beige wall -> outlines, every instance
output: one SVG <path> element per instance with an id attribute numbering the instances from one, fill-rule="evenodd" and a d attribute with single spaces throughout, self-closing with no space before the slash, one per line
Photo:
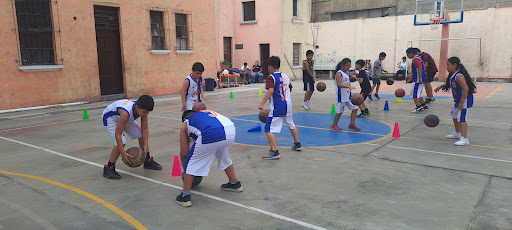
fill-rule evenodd
<path id="1" fill-rule="evenodd" d="M 125 91 L 128 97 L 137 97 L 143 94 L 158 95 L 177 93 L 184 78 L 190 73 L 192 64 L 197 61 L 203 62 L 206 69 L 203 77 L 214 77 L 216 69 L 216 37 L 214 5 L 213 1 L 189 0 L 174 1 L 160 0 L 146 1 L 112 0 L 107 3 L 88 0 L 58 1 L 59 6 L 58 17 L 60 21 L 61 39 L 62 45 L 58 42 L 56 52 L 63 51 L 64 68 L 55 72 L 38 72 L 26 73 L 18 70 L 18 51 L 16 33 L 14 25 L 11 1 L 0 1 L 0 8 L 0 33 L 4 41 L 0 48 L 2 68 L 0 75 L 1 84 L 0 109 L 8 109 L 82 101 L 95 101 L 100 100 L 100 91 L 94 20 L 93 5 L 101 5 L 119 7 L 121 43 Z M 169 21 L 164 22 L 164 27 L 169 28 L 166 33 L 171 47 L 171 53 L 164 56 L 152 55 L 149 48 L 151 44 L 149 8 L 159 7 L 169 9 Z M 175 33 L 174 10 L 191 11 L 191 24 L 193 48 L 193 55 L 179 55 L 175 53 Z M 53 16 L 57 18 L 56 10 Z M 77 20 L 72 19 L 77 16 Z"/>
<path id="2" fill-rule="evenodd" d="M 221 69 L 220 62 L 224 60 L 224 48 L 223 37 L 232 37 L 232 53 L 233 55 L 234 47 L 233 39 L 234 35 L 234 21 L 233 17 L 234 9 L 233 0 L 215 0 L 215 14 L 216 22 L 215 24 L 217 32 L 217 37 L 216 35 L 217 40 L 216 45 L 217 43 L 217 68 L 220 72 Z"/>
<path id="3" fill-rule="evenodd" d="M 391 72 L 397 70 L 396 65 L 405 54 L 402 49 L 409 47 L 408 40 L 427 39 L 441 39 L 441 27 L 437 30 L 431 30 L 431 26 L 413 26 L 413 15 L 406 16 L 360 19 L 314 23 L 319 26 L 317 56 L 332 56 L 334 50 L 337 56 L 354 56 L 358 59 L 370 58 L 373 62 L 382 51 L 387 53 L 387 57 L 383 64 L 383 68 Z M 450 38 L 477 37 L 482 37 L 481 54 L 482 65 L 478 64 L 477 40 L 449 41 L 448 57 L 455 56 L 459 57 L 474 77 L 483 78 L 491 78 L 510 79 L 512 75 L 512 44 L 509 40 L 512 36 L 511 28 L 503 25 L 510 25 L 508 16 L 512 15 L 512 7 L 503 7 L 465 11 L 464 22 L 459 24 L 450 24 Z M 412 46 L 419 47 L 422 51 L 430 53 L 437 63 L 439 63 L 440 49 L 440 41 L 432 41 L 428 42 L 414 42 Z M 310 43 L 312 43 L 311 29 L 308 34 Z"/>

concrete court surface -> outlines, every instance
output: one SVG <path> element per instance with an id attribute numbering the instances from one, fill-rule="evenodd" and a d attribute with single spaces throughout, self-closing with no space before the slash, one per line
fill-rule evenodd
<path id="1" fill-rule="evenodd" d="M 325 127 L 310 127 L 307 121 L 297 125 L 301 141 L 304 145 L 317 146 L 307 140 L 317 140 L 324 135 L 332 140 L 347 138 L 357 142 L 359 135 L 378 135 L 373 141 L 344 145 L 323 142 L 321 147 L 305 147 L 302 152 L 293 152 L 289 146 L 280 146 L 281 160 L 265 161 L 260 157 L 269 151 L 263 133 L 254 134 L 258 144 L 234 144 L 231 153 L 238 179 L 242 181 L 244 193 L 231 193 L 220 190 L 220 184 L 228 182 L 225 173 L 217 170 L 215 160 L 209 176 L 205 178 L 192 195 L 193 206 L 185 209 L 174 202 L 181 189 L 181 178 L 170 178 L 173 156 L 179 153 L 180 104 L 179 95 L 156 97 L 155 110 L 150 113 L 150 153 L 164 167 L 161 172 L 127 167 L 119 160 L 116 167 L 122 176 L 122 180 L 109 180 L 102 177 L 102 168 L 107 162 L 113 142 L 102 125 L 100 115 L 109 101 L 73 106 L 0 114 L 0 229 L 358 229 L 512 229 L 512 104 L 512 84 L 490 83 L 478 83 L 475 105 L 469 114 L 469 138 L 472 146 L 458 147 L 443 137 L 454 130 L 449 114 L 452 99 L 439 99 L 423 114 L 410 114 L 414 104 L 409 99 L 399 103 L 389 98 L 390 111 L 383 111 L 385 100 L 367 102 L 372 113 L 369 118 L 357 118 L 364 134 L 346 131 L 349 112 L 345 112 L 340 124 L 344 131 L 332 131 Z M 229 117 L 254 114 L 254 121 L 233 120 L 242 124 L 236 129 L 239 137 L 257 123 L 258 90 L 264 84 L 253 84 L 248 86 L 206 92 L 208 108 Z M 315 92 L 311 101 L 312 110 L 304 111 L 301 106 L 303 94 L 301 81 L 294 81 L 294 89 L 292 93 L 294 113 L 329 113 L 335 100 L 332 80 L 325 80 L 328 88 L 324 93 Z M 372 126 L 365 123 L 367 119 L 386 124 L 391 131 L 395 122 L 399 123 L 402 138 L 392 138 L 390 134 L 372 134 Z M 382 85 L 381 94 L 392 94 L 396 88 L 403 87 L 409 94 L 411 85 L 396 81 L 393 86 Z M 422 123 L 426 114 L 437 114 L 442 122 L 435 128 L 428 128 Z M 284 126 L 277 143 L 288 141 L 289 131 Z M 88 108 L 90 120 L 82 120 L 83 108 Z M 138 146 L 135 140 L 128 143 L 127 147 Z M 331 123 L 332 117 L 317 122 Z M 314 139 L 309 130 L 316 130 Z M 235 99 L 228 99 L 231 91 Z M 445 92 L 439 96 L 451 96 Z"/>

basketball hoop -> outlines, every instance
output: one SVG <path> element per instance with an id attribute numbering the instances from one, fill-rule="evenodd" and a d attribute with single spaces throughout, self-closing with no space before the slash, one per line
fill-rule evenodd
<path id="1" fill-rule="evenodd" d="M 436 30 L 438 29 L 440 24 L 442 20 L 442 18 L 431 18 L 428 20 L 432 21 L 431 28 L 431 30 Z"/>

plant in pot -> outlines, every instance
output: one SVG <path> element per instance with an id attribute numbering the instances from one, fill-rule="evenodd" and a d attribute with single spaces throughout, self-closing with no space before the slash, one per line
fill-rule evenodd
<path id="1" fill-rule="evenodd" d="M 231 62 L 227 60 L 223 60 L 220 64 L 222 69 L 221 71 L 225 69 L 231 68 L 230 67 L 232 63 Z"/>

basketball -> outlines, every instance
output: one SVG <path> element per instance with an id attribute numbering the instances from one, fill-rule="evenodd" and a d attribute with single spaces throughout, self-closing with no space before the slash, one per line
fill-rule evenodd
<path id="1" fill-rule="evenodd" d="M 203 177 L 201 176 L 194 176 L 194 178 L 192 184 L 192 188 L 193 188 L 199 185 L 202 181 Z M 183 175 L 182 177 L 182 182 L 183 180 Z"/>
<path id="2" fill-rule="evenodd" d="M 131 166 L 129 165 L 127 166 L 134 168 L 138 167 L 142 165 L 146 157 L 146 153 L 143 152 L 142 149 L 141 149 L 137 147 L 133 147 L 126 150 L 126 152 L 127 154 L 133 157 L 134 158 L 128 158 L 132 165 Z"/>
<path id="3" fill-rule="evenodd" d="M 360 105 L 364 102 L 364 97 L 360 94 L 354 94 L 353 96 L 352 94 L 351 100 L 352 104 L 359 106 Z"/>
<path id="4" fill-rule="evenodd" d="M 262 109 L 264 110 L 261 110 L 258 116 L 259 120 L 263 123 L 266 123 L 267 121 L 268 116 L 270 111 L 266 109 Z"/>
<path id="5" fill-rule="evenodd" d="M 320 82 L 318 83 L 317 83 L 316 87 L 319 92 L 321 92 L 325 91 L 326 87 L 326 84 L 324 82 Z"/>
<path id="6" fill-rule="evenodd" d="M 405 78 L 407 84 L 408 83 L 412 83 L 413 78 L 411 77 L 413 76 L 409 75 Z"/>
<path id="7" fill-rule="evenodd" d="M 386 81 L 387 84 L 389 85 L 393 85 L 394 81 L 394 79 L 390 78 L 389 77 Z"/>
<path id="8" fill-rule="evenodd" d="M 197 112 L 201 110 L 206 110 L 207 108 L 205 104 L 201 102 L 198 102 L 194 104 L 192 110 L 195 112 Z"/>
<path id="9" fill-rule="evenodd" d="M 424 118 L 424 122 L 426 126 L 431 127 L 436 127 L 439 123 L 439 117 L 433 114 L 429 114 L 431 115 L 428 115 Z"/>
<path id="10" fill-rule="evenodd" d="M 405 96 L 405 90 L 401 88 L 399 88 L 395 90 L 395 96 L 399 98 L 401 98 Z"/>

